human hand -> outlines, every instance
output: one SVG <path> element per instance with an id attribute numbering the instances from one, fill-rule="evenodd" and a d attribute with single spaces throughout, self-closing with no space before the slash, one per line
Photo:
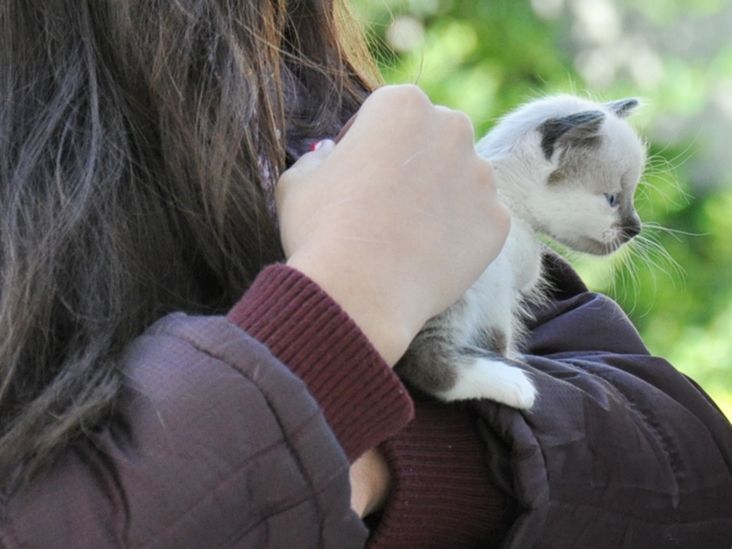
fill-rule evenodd
<path id="1" fill-rule="evenodd" d="M 387 86 L 374 92 L 364 103 L 351 127 L 339 143 L 325 142 L 320 149 L 305 155 L 282 175 L 277 187 L 276 198 L 282 243 L 290 265 L 310 277 L 335 299 L 357 323 L 389 364 L 395 364 L 424 323 L 456 301 L 499 253 L 508 232 L 510 215 L 497 199 L 491 165 L 475 153 L 473 128 L 465 114 L 432 105 L 426 95 L 415 86 Z"/>
<path id="2" fill-rule="evenodd" d="M 390 485 L 390 475 L 388 467 L 384 458 L 378 449 L 372 448 L 359 457 L 350 467 L 349 473 L 351 488 L 351 508 L 362 518 L 381 509 L 386 501 Z"/>

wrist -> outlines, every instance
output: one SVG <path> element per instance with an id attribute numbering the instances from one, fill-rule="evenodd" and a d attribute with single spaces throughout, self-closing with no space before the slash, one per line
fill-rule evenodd
<path id="1" fill-rule="evenodd" d="M 331 428 L 351 461 L 403 428 L 413 415 L 411 398 L 397 376 L 380 355 L 362 331 L 337 302 L 312 280 L 298 270 L 279 264 L 265 268 L 235 306 L 227 313 L 227 318 L 251 336 L 267 346 L 272 353 L 306 384 L 310 392 L 320 405 Z"/>
<path id="2" fill-rule="evenodd" d="M 372 448 L 359 457 L 351 466 L 349 472 L 351 487 L 351 501 L 352 509 L 362 518 L 382 509 L 386 501 L 390 484 L 390 472 L 385 459 L 381 452 L 376 448 Z"/>
<path id="3" fill-rule="evenodd" d="M 355 263 L 340 260 L 336 262 L 321 254 L 317 256 L 305 253 L 295 253 L 287 260 L 287 265 L 307 276 L 320 286 L 354 321 L 366 336 L 387 364 L 393 367 L 405 352 L 424 322 L 409 307 L 401 306 L 399 297 L 394 286 L 381 281 L 378 276 L 365 276 Z"/>

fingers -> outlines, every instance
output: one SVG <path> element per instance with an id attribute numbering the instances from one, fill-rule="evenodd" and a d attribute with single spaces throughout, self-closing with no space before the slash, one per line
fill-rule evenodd
<path id="1" fill-rule="evenodd" d="M 318 167 L 327 157 L 333 150 L 335 146 L 335 142 L 331 140 L 327 139 L 316 144 L 315 149 L 301 156 L 290 168 L 298 170 L 302 173 L 307 173 Z"/>
<path id="2" fill-rule="evenodd" d="M 319 142 L 314 150 L 303 155 L 288 169 L 281 175 L 275 188 L 275 202 L 279 210 L 285 195 L 293 185 L 302 184 L 309 179 L 307 175 L 318 169 L 332 152 L 336 144 L 331 140 L 324 140 Z"/>
<path id="3" fill-rule="evenodd" d="M 336 137 L 334 141 L 337 143 L 343 138 L 355 121 L 356 115 L 353 115 L 344 125 L 339 132 Z"/>
<path id="4" fill-rule="evenodd" d="M 472 147 L 474 146 L 475 136 L 474 128 L 471 120 L 464 112 L 455 110 L 441 105 L 435 105 L 434 109 L 441 113 L 445 120 L 444 123 L 448 131 L 452 132 L 456 139 L 461 145 L 467 143 Z"/>
<path id="5" fill-rule="evenodd" d="M 323 140 L 316 144 L 314 150 L 304 154 L 283 173 L 278 184 L 278 188 L 284 184 L 285 186 L 291 180 L 299 178 L 310 173 L 322 165 L 325 160 L 333 151 L 335 144 L 332 140 Z"/>
<path id="6" fill-rule="evenodd" d="M 477 159 L 477 170 L 479 179 L 489 188 L 494 192 L 496 191 L 495 172 L 492 163 L 488 160 L 482 157 L 476 153 Z"/>

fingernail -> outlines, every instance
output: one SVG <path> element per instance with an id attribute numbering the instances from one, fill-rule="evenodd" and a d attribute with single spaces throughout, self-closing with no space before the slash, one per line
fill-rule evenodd
<path id="1" fill-rule="evenodd" d="M 327 152 L 328 152 L 332 151 L 335 146 L 335 142 L 333 140 L 329 139 L 324 139 L 317 144 L 317 149 L 315 150 L 321 150 L 321 149 Z"/>

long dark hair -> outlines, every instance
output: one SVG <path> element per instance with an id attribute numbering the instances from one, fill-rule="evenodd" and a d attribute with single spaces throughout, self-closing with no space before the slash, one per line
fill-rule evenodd
<path id="1" fill-rule="evenodd" d="M 222 313 L 235 302 L 263 266 L 283 257 L 269 201 L 275 180 L 308 137 L 334 134 L 376 83 L 359 36 L 342 31 L 343 7 L 330 0 L 4 0 L 0 5 L 0 494 L 9 494 L 54 458 L 60 447 L 114 419 L 114 405 L 122 380 L 116 364 L 122 348 L 154 320 L 175 309 L 195 313 Z"/>

